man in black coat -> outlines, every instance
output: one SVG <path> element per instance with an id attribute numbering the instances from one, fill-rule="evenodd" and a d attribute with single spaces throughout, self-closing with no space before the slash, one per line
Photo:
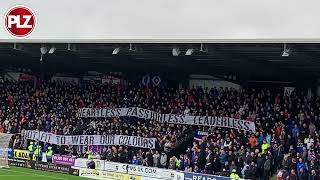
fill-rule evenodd
<path id="1" fill-rule="evenodd" d="M 308 180 L 308 175 L 304 169 L 300 169 L 299 171 L 301 172 L 298 174 L 298 179 L 301 180 Z"/>
<path id="2" fill-rule="evenodd" d="M 318 176 L 315 170 L 312 170 L 310 174 L 309 175 L 308 180 L 320 180 L 319 174 Z"/>
<path id="3" fill-rule="evenodd" d="M 261 154 L 260 152 L 258 155 L 257 161 L 257 165 L 256 176 L 258 178 L 262 178 L 263 172 L 264 167 L 265 159 Z"/>
<path id="4" fill-rule="evenodd" d="M 289 180 L 297 180 L 298 178 L 296 174 L 294 169 L 292 169 L 291 172 L 287 178 Z"/>
<path id="5" fill-rule="evenodd" d="M 250 164 L 246 170 L 245 169 L 244 175 L 245 179 L 253 179 L 255 174 L 254 173 L 255 168 L 254 163 L 255 162 L 251 162 L 254 164 Z"/>
<path id="6" fill-rule="evenodd" d="M 263 173 L 264 179 L 269 179 L 271 166 L 271 160 L 269 156 L 266 156 L 266 160 L 264 164 L 264 172 Z"/>
<path id="7" fill-rule="evenodd" d="M 251 172 L 252 170 L 250 179 L 254 179 L 257 177 L 255 176 L 257 171 L 257 166 L 255 162 L 251 162 L 251 166 L 250 164 L 251 168 Z"/>

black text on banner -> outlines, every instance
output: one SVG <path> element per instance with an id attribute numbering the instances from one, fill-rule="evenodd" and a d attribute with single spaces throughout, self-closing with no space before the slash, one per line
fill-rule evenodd
<path id="1" fill-rule="evenodd" d="M 164 122 L 176 124 L 181 124 L 198 125 L 207 126 L 222 127 L 231 128 L 249 131 L 254 132 L 256 131 L 254 122 L 243 120 L 228 117 L 206 116 L 194 116 L 186 115 L 166 114 L 162 114 L 154 111 L 136 107 L 131 108 L 117 108 L 111 109 L 103 108 L 82 108 L 78 110 L 78 117 L 115 117 L 130 116 L 139 118 L 148 119 L 164 123 Z"/>
<path id="2" fill-rule="evenodd" d="M 40 131 L 28 130 L 23 130 L 21 133 L 25 138 L 37 141 L 46 142 L 51 144 L 60 145 L 120 145 L 138 147 L 151 149 L 155 149 L 156 139 L 157 138 L 147 138 L 135 136 L 119 135 L 74 135 L 70 136 L 58 135 L 53 134 Z"/>

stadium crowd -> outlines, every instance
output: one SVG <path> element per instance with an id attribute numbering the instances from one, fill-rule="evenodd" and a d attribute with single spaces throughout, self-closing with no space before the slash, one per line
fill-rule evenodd
<path id="1" fill-rule="evenodd" d="M 174 169 L 184 171 L 229 176 L 232 171 L 247 179 L 268 179 L 272 174 L 276 173 L 279 179 L 319 179 L 320 167 L 319 161 L 320 153 L 319 126 L 320 98 L 315 96 L 309 98 L 304 91 L 297 90 L 289 94 L 272 90 L 244 89 L 240 91 L 233 89 L 222 89 L 218 88 L 208 89 L 198 88 L 182 89 L 163 87 L 147 87 L 136 84 L 120 85 L 107 85 L 92 83 L 77 85 L 40 81 L 36 86 L 30 82 L 6 82 L 0 83 L 0 132 L 9 133 L 19 133 L 23 129 L 36 129 L 57 134 L 69 135 L 88 134 L 121 134 L 157 138 L 158 144 L 156 150 L 111 146 L 107 147 L 97 146 L 84 147 L 74 146 L 53 146 L 55 154 L 68 154 L 79 157 L 84 157 L 87 151 L 91 151 L 98 158 L 119 162 Z M 125 107 L 139 107 L 165 113 L 231 117 L 256 122 L 257 133 L 252 133 L 235 129 L 195 126 L 171 124 L 167 124 L 129 117 L 113 118 L 79 118 L 76 114 L 78 109 L 83 107 L 118 108 Z M 175 148 L 179 148 L 176 142 L 186 131 L 191 129 L 195 132 L 200 131 L 210 132 L 209 134 L 193 141 L 181 156 L 170 156 L 170 151 Z M 30 142 L 17 135 L 12 145 L 15 148 L 27 149 Z"/>

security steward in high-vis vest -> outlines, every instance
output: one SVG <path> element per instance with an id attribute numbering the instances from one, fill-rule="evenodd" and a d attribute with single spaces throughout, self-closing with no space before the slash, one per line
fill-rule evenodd
<path id="1" fill-rule="evenodd" d="M 88 151 L 87 154 L 88 155 L 87 158 L 89 160 L 93 160 L 94 157 L 91 151 Z"/>
<path id="2" fill-rule="evenodd" d="M 38 145 L 34 152 L 34 156 L 37 161 L 41 161 L 42 159 L 42 154 L 41 147 L 42 146 Z"/>
<path id="3" fill-rule="evenodd" d="M 47 162 L 52 162 L 52 159 L 53 151 L 51 146 L 49 146 L 47 152 L 46 150 L 46 154 Z"/>
<path id="4" fill-rule="evenodd" d="M 33 160 L 33 158 L 35 147 L 33 142 L 30 142 L 30 145 L 28 147 L 29 155 L 29 159 L 32 160 Z"/>
<path id="5" fill-rule="evenodd" d="M 236 169 L 233 169 L 230 175 L 230 179 L 232 180 L 236 180 L 240 179 L 239 175 L 237 173 Z"/>
<path id="6" fill-rule="evenodd" d="M 87 158 L 89 161 L 87 163 L 87 168 L 91 169 L 95 169 L 95 162 L 93 161 L 94 157 L 91 151 L 87 151 L 86 155 L 87 153 Z"/>
<path id="7" fill-rule="evenodd" d="M 265 154 L 269 148 L 271 146 L 264 140 L 262 145 L 261 148 L 262 154 Z"/>
<path id="8" fill-rule="evenodd" d="M 181 160 L 179 158 L 178 160 L 177 158 L 176 162 L 175 166 L 176 164 L 176 169 L 180 169 L 181 164 Z"/>

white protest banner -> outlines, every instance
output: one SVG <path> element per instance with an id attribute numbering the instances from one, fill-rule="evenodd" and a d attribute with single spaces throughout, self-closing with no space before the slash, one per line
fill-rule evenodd
<path id="1" fill-rule="evenodd" d="M 174 177 L 178 177 L 174 174 L 177 172 L 171 170 L 165 169 L 156 168 L 152 167 L 141 166 L 135 165 L 128 165 L 128 174 L 141 176 L 144 177 L 155 178 L 160 179 L 173 180 L 177 179 Z"/>
<path id="2" fill-rule="evenodd" d="M 137 147 L 152 149 L 155 149 L 156 139 L 157 138 L 147 138 L 135 136 L 119 135 L 73 135 L 67 136 L 61 135 L 57 135 L 40 131 L 30 130 L 22 130 L 21 135 L 26 138 L 29 139 L 37 141 L 46 142 L 51 144 L 60 145 L 121 145 Z"/>
<path id="3" fill-rule="evenodd" d="M 153 120 L 158 121 L 164 123 L 164 122 L 176 124 L 184 124 L 197 125 L 208 126 L 221 127 L 232 128 L 249 131 L 254 132 L 256 131 L 254 122 L 227 117 L 207 116 L 195 116 L 185 115 L 165 114 L 161 114 L 154 111 L 136 107 L 130 108 L 118 108 L 110 109 L 102 108 L 82 108 L 78 110 L 78 117 L 115 117 L 130 116 L 140 118 Z"/>

